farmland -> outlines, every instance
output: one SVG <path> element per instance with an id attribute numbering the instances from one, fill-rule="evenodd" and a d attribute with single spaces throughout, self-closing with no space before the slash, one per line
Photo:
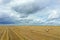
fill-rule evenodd
<path id="1" fill-rule="evenodd" d="M 60 27 L 58 26 L 0 26 L 0 40 L 60 40 Z"/>

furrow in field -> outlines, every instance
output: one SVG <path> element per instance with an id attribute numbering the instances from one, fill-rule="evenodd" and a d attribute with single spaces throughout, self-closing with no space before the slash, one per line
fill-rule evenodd
<path id="1" fill-rule="evenodd" d="M 53 35 L 46 33 L 39 31 L 39 32 L 35 30 L 36 31 L 33 30 L 32 32 L 30 28 L 29 30 L 24 29 L 26 30 L 22 29 L 20 29 L 24 31 L 22 32 L 21 30 L 20 32 L 18 28 L 17 32 L 19 32 L 30 37 L 30 38 L 34 38 L 34 40 L 41 39 L 53 40 L 60 40 L 60 38 L 59 38 L 54 35 Z M 48 37 L 48 38 L 47 39 L 47 37 Z"/>
<path id="2" fill-rule="evenodd" d="M 10 30 L 9 28 L 9 40 L 24 40 L 24 39 L 14 32 L 13 31 L 15 30 Z"/>
<path id="3" fill-rule="evenodd" d="M 0 30 L 0 40 L 1 40 L 2 35 L 4 34 L 4 30 Z"/>
<path id="4" fill-rule="evenodd" d="M 25 40 L 34 40 L 28 36 L 23 34 L 25 32 L 21 33 L 21 32 L 11 29 L 12 30 L 13 30 L 13 32 L 20 36 Z"/>
<path id="5" fill-rule="evenodd" d="M 7 39 L 6 34 L 6 29 L 1 37 L 1 40 L 7 40 L 6 37 Z"/>

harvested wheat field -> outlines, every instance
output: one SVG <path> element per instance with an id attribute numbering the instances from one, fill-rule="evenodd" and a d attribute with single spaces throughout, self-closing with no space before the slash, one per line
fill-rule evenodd
<path id="1" fill-rule="evenodd" d="M 1 26 L 0 29 L 0 40 L 60 40 L 60 27 L 58 26 Z"/>

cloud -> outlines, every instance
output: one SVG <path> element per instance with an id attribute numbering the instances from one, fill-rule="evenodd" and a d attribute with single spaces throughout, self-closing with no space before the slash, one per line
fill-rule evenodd
<path id="1" fill-rule="evenodd" d="M 12 1 L 10 0 L 0 0 L 0 5 L 4 5 L 10 3 Z"/>
<path id="2" fill-rule="evenodd" d="M 49 25 L 60 24 L 60 20 L 59 22 L 60 18 L 60 4 L 59 0 L 0 0 L 0 24 L 13 24 L 26 25 L 24 24 L 28 25 L 26 24 L 31 25 Z"/>
<path id="3" fill-rule="evenodd" d="M 36 0 L 38 1 L 34 0 L 32 3 L 32 1 L 28 3 L 28 2 L 24 4 L 24 3 L 13 7 L 12 9 L 18 13 L 22 14 L 23 16 L 22 15 L 23 18 L 29 16 L 31 14 L 33 14 L 44 9 L 45 7 L 46 9 L 46 7 L 49 3 L 48 2 L 50 1 L 46 0 L 47 1 L 43 0 L 42 1 L 40 0 Z M 18 3 L 17 2 L 17 4 L 18 4 Z M 25 17 L 25 15 L 26 15 L 26 16 Z"/>
<path id="4" fill-rule="evenodd" d="M 48 19 L 52 19 L 57 18 L 59 17 L 58 12 L 57 10 L 52 10 L 51 14 L 49 15 Z"/>

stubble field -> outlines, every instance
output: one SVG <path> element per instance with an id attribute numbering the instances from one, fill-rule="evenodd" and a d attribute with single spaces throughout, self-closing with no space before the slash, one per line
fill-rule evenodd
<path id="1" fill-rule="evenodd" d="M 0 40 L 60 40 L 60 27 L 58 26 L 0 26 Z"/>

